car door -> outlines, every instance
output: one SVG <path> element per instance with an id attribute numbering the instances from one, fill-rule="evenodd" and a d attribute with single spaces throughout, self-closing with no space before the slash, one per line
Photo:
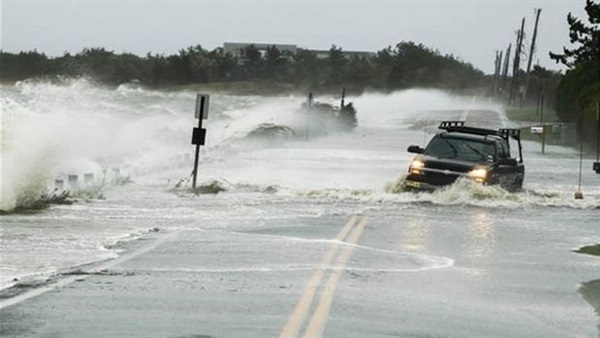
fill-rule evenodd
<path id="1" fill-rule="evenodd" d="M 496 142 L 497 152 L 497 171 L 498 183 L 505 189 L 510 190 L 514 190 L 514 185 L 517 179 L 518 172 L 517 168 L 518 164 L 516 160 L 511 159 L 509 149 L 506 143 L 502 141 Z"/>

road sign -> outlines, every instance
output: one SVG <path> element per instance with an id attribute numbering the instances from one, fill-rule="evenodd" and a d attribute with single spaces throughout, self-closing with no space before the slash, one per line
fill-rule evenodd
<path id="1" fill-rule="evenodd" d="M 208 115 L 209 103 L 209 95 L 205 94 L 197 94 L 195 110 L 195 118 L 200 118 L 198 117 L 202 116 L 202 119 L 207 119 Z"/>
<path id="2" fill-rule="evenodd" d="M 194 128 L 193 131 L 192 140 L 192 144 L 197 145 L 205 145 L 206 135 L 206 129 L 204 128 Z"/>

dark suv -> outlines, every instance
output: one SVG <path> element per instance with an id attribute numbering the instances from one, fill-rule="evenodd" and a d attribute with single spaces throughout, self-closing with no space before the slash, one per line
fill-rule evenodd
<path id="1" fill-rule="evenodd" d="M 496 184 L 509 191 L 517 191 L 522 189 L 525 170 L 522 155 L 522 148 L 520 140 L 520 129 L 502 129 L 496 130 L 477 128 L 464 126 L 464 121 L 443 121 L 438 128 L 444 130 L 434 136 L 425 149 L 414 145 L 408 147 L 408 152 L 420 154 L 413 159 L 404 185 L 407 190 L 431 190 L 454 183 L 459 178 L 464 177 L 485 185 L 492 185 Z M 518 145 L 519 159 L 511 157 L 509 137 L 514 139 Z"/>

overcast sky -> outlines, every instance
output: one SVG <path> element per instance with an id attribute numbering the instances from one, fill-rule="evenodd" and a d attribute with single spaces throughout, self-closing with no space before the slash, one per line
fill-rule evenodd
<path id="1" fill-rule="evenodd" d="M 199 44 L 209 50 L 222 46 L 223 42 L 245 42 L 294 44 L 306 49 L 328 49 L 334 44 L 348 51 L 375 51 L 409 40 L 420 43 L 446 54 L 453 54 L 487 73 L 493 72 L 495 50 L 504 49 L 512 42 L 513 48 L 522 17 L 526 17 L 526 45 L 531 41 L 534 22 L 534 8 L 542 8 L 539 27 L 536 58 L 542 66 L 553 69 L 563 69 L 548 58 L 548 51 L 559 51 L 569 43 L 566 17 L 569 12 L 585 20 L 585 0 L 510 1 L 506 0 L 458 1 L 454 0 L 422 1 L 239 1 L 94 0 L 64 1 L 46 0 L 1 0 L 2 32 L 2 51 L 13 52 L 36 49 L 50 56 L 59 56 L 65 52 L 76 53 L 87 47 L 103 47 L 116 52 L 172 54 L 185 47 Z"/>

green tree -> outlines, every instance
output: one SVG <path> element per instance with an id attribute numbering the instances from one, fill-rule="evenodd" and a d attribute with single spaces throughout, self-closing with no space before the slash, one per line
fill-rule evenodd
<path id="1" fill-rule="evenodd" d="M 293 57 L 291 65 L 292 69 L 292 79 L 294 83 L 307 85 L 309 89 L 314 89 L 319 87 L 324 80 L 324 75 L 322 63 L 317 57 L 315 53 L 311 51 L 303 49 L 299 49 Z"/>
<path id="2" fill-rule="evenodd" d="M 600 50 L 599 46 L 600 34 L 600 3 L 596 3 L 591 0 L 587 0 L 585 8 L 589 23 L 587 24 L 569 13 L 567 20 L 569 27 L 570 42 L 574 45 L 572 49 L 564 47 L 562 54 L 550 53 L 550 57 L 558 63 L 562 63 L 569 68 L 560 82 L 557 92 L 556 106 L 558 117 L 565 121 L 580 121 L 580 134 L 585 141 L 591 144 L 595 143 L 596 133 L 595 129 L 596 123 L 596 106 L 600 97 Z"/>
<path id="3" fill-rule="evenodd" d="M 208 52 L 201 47 L 201 45 L 197 45 L 193 47 L 188 47 L 185 53 L 188 58 L 189 62 L 188 67 L 189 78 L 192 82 L 197 83 L 204 83 L 208 82 L 209 76 L 209 71 L 212 66 L 212 63 L 208 55 Z"/>
<path id="4" fill-rule="evenodd" d="M 329 68 L 328 71 L 328 79 L 327 81 L 329 85 L 339 85 L 343 82 L 345 78 L 346 68 L 348 61 L 342 53 L 342 49 L 336 46 L 337 45 L 332 45 L 329 51 L 328 57 L 327 59 Z"/>
<path id="5" fill-rule="evenodd" d="M 271 79 L 282 79 L 284 74 L 285 60 L 280 50 L 274 46 L 268 46 L 265 54 L 265 58 L 266 76 Z"/>
<path id="6" fill-rule="evenodd" d="M 360 88 L 364 88 L 371 85 L 372 82 L 375 75 L 375 67 L 373 63 L 370 59 L 363 57 L 354 56 L 350 60 L 348 64 L 348 69 L 347 80 L 351 87 Z"/>
<path id="7" fill-rule="evenodd" d="M 15 55 L 10 53 L 0 52 L 0 76 L 3 78 L 11 78 L 16 80 L 20 80 L 32 76 L 36 76 L 48 74 L 50 71 L 51 62 L 44 53 L 39 53 L 35 50 L 33 51 L 25 52 L 21 52 Z"/>
<path id="8" fill-rule="evenodd" d="M 223 81 L 236 80 L 239 76 L 238 63 L 237 59 L 228 53 L 223 53 L 222 48 L 218 48 L 208 53 L 208 56 L 211 61 L 211 67 L 209 71 L 209 80 L 212 82 Z"/>
<path id="9" fill-rule="evenodd" d="M 567 17 L 567 21 L 569 25 L 569 35 L 571 44 L 575 44 L 574 49 L 563 48 L 563 54 L 549 53 L 552 59 L 563 64 L 569 68 L 572 68 L 580 64 L 590 61 L 597 61 L 600 53 L 599 43 L 600 37 L 600 32 L 599 28 L 600 22 L 600 3 L 595 3 L 591 0 L 586 0 L 585 10 L 588 16 L 589 25 L 584 24 L 581 20 L 569 13 Z"/>
<path id="10" fill-rule="evenodd" d="M 247 46 L 242 49 L 242 55 L 243 65 L 246 72 L 246 79 L 252 79 L 256 78 L 259 73 L 260 69 L 262 65 L 262 56 L 259 49 L 252 44 Z"/>

